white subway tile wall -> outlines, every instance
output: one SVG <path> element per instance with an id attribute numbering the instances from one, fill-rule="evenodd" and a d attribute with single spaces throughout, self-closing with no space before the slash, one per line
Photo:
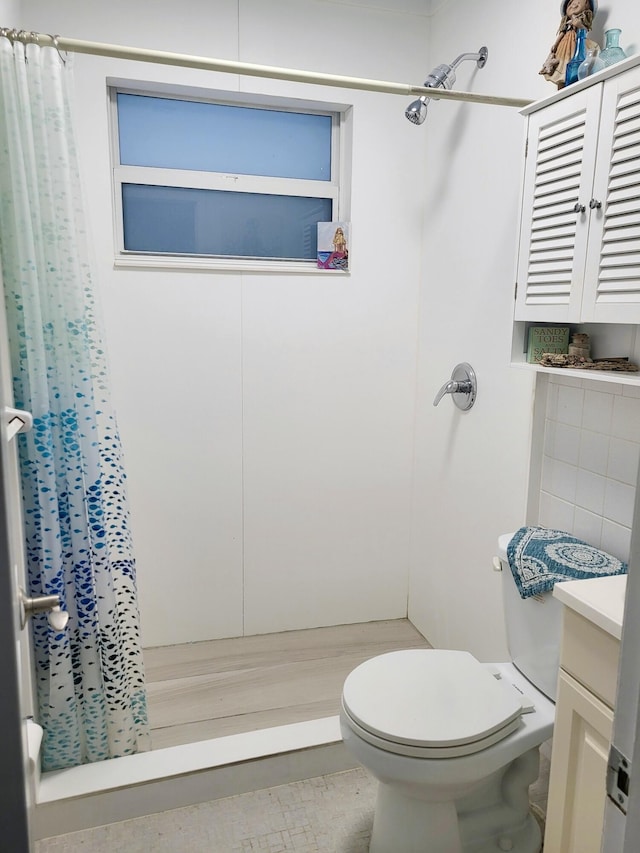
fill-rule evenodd
<path id="1" fill-rule="evenodd" d="M 638 467 L 640 462 L 640 390 L 626 385 L 552 376 L 549 381 L 543 441 L 543 456 L 538 513 L 538 524 L 560 528 L 624 560 L 628 560 Z"/>

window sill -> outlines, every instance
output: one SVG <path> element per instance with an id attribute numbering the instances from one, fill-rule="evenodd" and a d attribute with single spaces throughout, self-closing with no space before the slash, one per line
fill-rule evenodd
<path id="1" fill-rule="evenodd" d="M 204 257 L 124 255 L 114 257 L 114 269 L 136 269 L 160 271 L 217 271 L 243 273 L 283 273 L 311 275 L 349 275 L 350 271 L 322 269 L 318 268 L 313 261 L 258 260 L 227 258 L 229 259 Z"/>

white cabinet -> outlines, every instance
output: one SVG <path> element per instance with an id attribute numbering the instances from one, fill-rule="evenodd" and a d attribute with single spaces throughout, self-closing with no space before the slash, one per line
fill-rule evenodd
<path id="1" fill-rule="evenodd" d="M 518 258 L 515 321 L 575 324 L 582 323 L 640 323 L 640 69 L 637 56 L 596 76 L 522 111 L 528 114 L 527 145 Z"/>
<path id="2" fill-rule="evenodd" d="M 550 804 L 544 850 L 560 853 L 600 853 L 606 796 L 605 788 L 608 754 L 612 733 L 613 710 L 597 699 L 577 681 L 561 671 L 558 684 L 557 711 L 554 735 L 554 752 L 555 774 L 553 795 L 557 796 L 559 783 L 563 792 L 562 814 L 558 814 L 558 807 Z"/>
<path id="3" fill-rule="evenodd" d="M 607 761 L 612 732 L 618 668 L 619 639 L 578 613 L 565 608 L 553 744 L 544 848 L 545 853 L 600 853 L 606 796 Z"/>

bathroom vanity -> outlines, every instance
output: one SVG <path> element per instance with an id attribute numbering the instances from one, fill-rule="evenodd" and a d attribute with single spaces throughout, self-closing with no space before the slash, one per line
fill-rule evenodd
<path id="1" fill-rule="evenodd" d="M 556 584 L 553 595 L 564 605 L 562 641 L 544 849 L 546 853 L 600 853 L 606 796 L 607 761 L 612 734 L 618 672 L 618 664 L 626 588 L 626 575 L 572 581 Z"/>

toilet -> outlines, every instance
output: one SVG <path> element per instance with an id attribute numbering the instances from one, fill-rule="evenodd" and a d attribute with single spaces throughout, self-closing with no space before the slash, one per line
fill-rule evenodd
<path id="1" fill-rule="evenodd" d="M 389 652 L 366 661 L 351 672 L 344 682 L 340 716 L 341 732 L 346 749 L 379 780 L 369 853 L 495 853 L 499 851 L 539 853 L 543 837 L 537 821 L 530 811 L 528 790 L 539 774 L 539 746 L 551 737 L 554 720 L 562 615 L 562 606 L 550 592 L 522 600 L 507 561 L 506 549 L 512 535 L 499 537 L 497 566 L 502 569 L 504 612 L 511 662 L 482 664 L 466 651 L 419 649 Z"/>

